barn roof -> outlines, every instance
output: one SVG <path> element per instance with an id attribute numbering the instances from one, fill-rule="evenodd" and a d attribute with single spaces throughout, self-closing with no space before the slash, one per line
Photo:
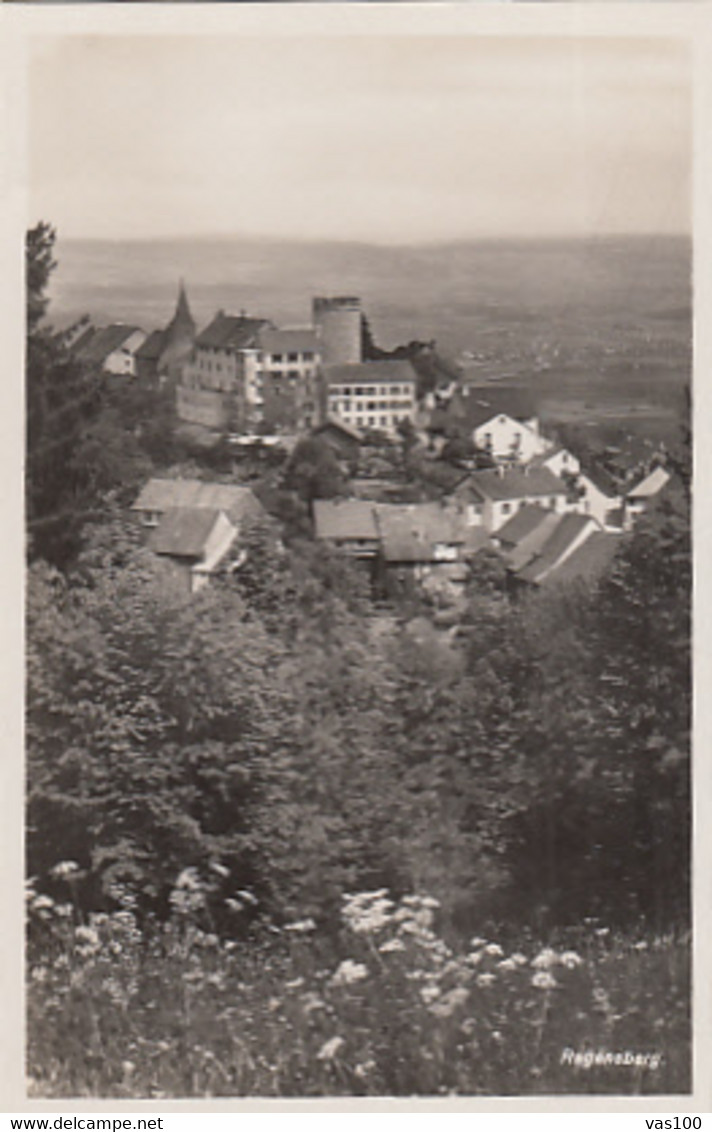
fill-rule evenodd
<path id="1" fill-rule="evenodd" d="M 221 513 L 218 509 L 182 507 L 169 510 L 163 516 L 158 526 L 148 539 L 148 545 L 156 554 L 195 559 L 202 557 L 208 539 Z"/>
<path id="2" fill-rule="evenodd" d="M 104 328 L 96 329 L 90 334 L 86 334 L 71 348 L 71 352 L 83 362 L 101 364 L 130 337 L 139 331 L 139 327 L 123 324 L 113 324 Z"/>
<path id="3" fill-rule="evenodd" d="M 337 499 L 333 500 L 314 500 L 313 511 L 315 534 L 317 538 L 328 539 L 377 540 L 379 535 L 373 504 L 367 501 L 350 499 Z"/>
<path id="4" fill-rule="evenodd" d="M 388 359 L 341 365 L 330 365 L 323 367 L 327 386 L 369 384 L 377 384 L 416 382 L 416 374 L 410 362 L 404 359 Z"/>
<path id="5" fill-rule="evenodd" d="M 270 325 L 269 320 L 247 317 L 242 315 L 238 316 L 227 315 L 221 311 L 214 317 L 212 321 L 198 336 L 195 343 L 196 347 L 235 350 L 254 348 L 257 344 L 259 332 Z"/>
<path id="6" fill-rule="evenodd" d="M 212 483 L 187 479 L 170 479 L 152 478 L 144 487 L 133 505 L 133 510 L 142 511 L 163 512 L 177 508 L 192 508 L 222 510 L 230 517 L 238 520 L 260 512 L 262 508 L 252 491 L 248 488 L 240 485 Z"/>
<path id="7" fill-rule="evenodd" d="M 381 538 L 383 555 L 386 561 L 397 562 L 428 562 L 436 559 L 435 546 L 445 544 L 462 544 L 464 537 L 456 527 L 451 514 L 437 503 L 395 504 L 376 504 L 375 509 Z"/>
<path id="8" fill-rule="evenodd" d="M 547 468 L 539 467 L 506 469 L 488 469 L 476 471 L 469 476 L 468 485 L 484 498 L 494 501 L 507 501 L 527 498 L 528 497 L 566 495 L 567 489 L 563 482 Z"/>

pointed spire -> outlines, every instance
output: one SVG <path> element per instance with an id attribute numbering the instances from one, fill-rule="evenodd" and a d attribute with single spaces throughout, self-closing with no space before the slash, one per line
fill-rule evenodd
<path id="1" fill-rule="evenodd" d="M 194 328 L 195 324 L 191 314 L 188 302 L 183 279 L 181 278 L 179 284 L 179 293 L 174 317 L 172 321 L 172 325 L 182 324 L 184 326 L 190 326 Z"/>

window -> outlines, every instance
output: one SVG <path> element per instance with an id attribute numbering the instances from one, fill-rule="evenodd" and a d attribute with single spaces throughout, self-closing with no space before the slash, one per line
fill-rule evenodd
<path id="1" fill-rule="evenodd" d="M 551 497 L 549 501 L 549 504 L 551 508 L 555 508 L 556 506 L 557 501 L 556 497 Z"/>
<path id="2" fill-rule="evenodd" d="M 314 357 L 313 351 L 304 351 L 302 356 L 304 361 L 309 361 L 309 362 L 313 361 Z"/>
<path id="3" fill-rule="evenodd" d="M 511 503 L 502 503 L 501 510 L 502 514 L 509 514 L 511 511 Z"/>
<path id="4" fill-rule="evenodd" d="M 376 403 L 373 401 L 369 401 L 366 407 L 368 412 L 369 411 L 375 411 L 376 407 Z"/>
<path id="5" fill-rule="evenodd" d="M 282 363 L 283 359 L 283 355 L 281 354 L 274 354 L 270 357 L 273 364 Z"/>
<path id="6" fill-rule="evenodd" d="M 290 363 L 299 363 L 299 354 L 296 352 L 290 352 L 287 356 L 287 361 Z"/>
<path id="7" fill-rule="evenodd" d="M 380 423 L 381 427 L 386 427 L 388 423 L 388 418 L 385 416 L 381 416 L 380 419 Z"/>
<path id="8" fill-rule="evenodd" d="M 287 377 L 292 380 L 295 380 L 299 378 L 299 372 L 297 371 L 291 370 L 287 372 Z"/>
<path id="9" fill-rule="evenodd" d="M 369 427 L 373 427 L 375 423 L 375 418 L 371 416 L 370 415 L 367 419 L 367 423 Z"/>

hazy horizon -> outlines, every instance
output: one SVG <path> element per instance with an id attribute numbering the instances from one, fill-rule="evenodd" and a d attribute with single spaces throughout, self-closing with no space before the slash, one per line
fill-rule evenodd
<path id="1" fill-rule="evenodd" d="M 384 35 L 216 37 L 211 36 L 41 36 L 33 44 L 30 70 L 29 169 L 31 215 L 49 218 L 65 239 L 242 238 L 339 242 L 398 247 L 500 238 L 564 238 L 689 233 L 691 208 L 691 63 L 685 44 L 671 39 L 477 37 Z"/>

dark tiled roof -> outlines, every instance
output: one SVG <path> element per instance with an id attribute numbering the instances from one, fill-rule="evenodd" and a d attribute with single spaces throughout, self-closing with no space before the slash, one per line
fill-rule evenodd
<path id="1" fill-rule="evenodd" d="M 343 365 L 330 365 L 323 368 L 327 386 L 342 385 L 377 384 L 416 382 L 416 376 L 412 366 L 409 361 L 400 359 L 390 360 L 373 361 Z"/>
<path id="2" fill-rule="evenodd" d="M 541 553 L 548 540 L 560 523 L 561 517 L 553 511 L 542 509 L 540 523 L 506 553 L 507 563 L 510 569 L 516 572 L 520 570 L 533 560 Z"/>
<path id="3" fill-rule="evenodd" d="M 410 504 L 377 504 L 375 508 L 382 544 L 383 555 L 386 561 L 397 562 L 431 562 L 437 560 L 435 546 L 445 544 L 462 544 L 465 538 L 456 528 L 451 514 L 438 503 Z"/>
<path id="4" fill-rule="evenodd" d="M 241 485 L 209 483 L 195 480 L 153 478 L 145 485 L 133 506 L 133 510 L 159 513 L 178 508 L 223 510 L 233 520 L 239 520 L 262 512 L 261 506 L 251 490 Z"/>
<path id="5" fill-rule="evenodd" d="M 268 320 L 229 315 L 219 312 L 208 326 L 198 336 L 195 343 L 196 347 L 203 347 L 238 350 L 256 347 L 260 330 L 269 326 Z"/>
<path id="6" fill-rule="evenodd" d="M 504 470 L 496 469 L 489 469 L 473 472 L 468 479 L 468 485 L 483 497 L 496 501 L 516 500 L 529 497 L 567 495 L 567 489 L 563 482 L 547 468 L 517 468 Z"/>
<path id="7" fill-rule="evenodd" d="M 166 332 L 165 330 L 153 330 L 136 352 L 136 358 L 141 360 L 150 361 L 157 361 L 163 351 L 164 347 Z"/>
<path id="8" fill-rule="evenodd" d="M 138 331 L 139 327 L 122 324 L 114 324 L 105 328 L 97 329 L 88 336 L 84 335 L 75 345 L 72 349 L 72 353 L 82 361 L 89 363 L 102 363 L 132 335 Z"/>
<path id="9" fill-rule="evenodd" d="M 555 569 L 562 558 L 587 527 L 593 529 L 594 521 L 588 516 L 572 513 L 560 517 L 554 528 L 535 557 L 522 569 L 518 571 L 518 579 L 537 583 Z"/>
<path id="10" fill-rule="evenodd" d="M 300 352 L 316 352 L 318 348 L 318 343 L 315 331 L 310 328 L 292 328 L 278 329 L 267 326 L 259 331 L 259 345 L 262 350 L 269 353 Z"/>
<path id="11" fill-rule="evenodd" d="M 158 526 L 149 538 L 148 545 L 156 554 L 195 559 L 202 557 L 207 540 L 215 525 L 221 512 L 215 509 L 186 507 L 169 510 L 163 516 Z"/>
<path id="12" fill-rule="evenodd" d="M 515 515 L 496 531 L 496 538 L 503 546 L 515 546 L 535 530 L 549 512 L 537 504 L 528 504 L 518 510 Z"/>
<path id="13" fill-rule="evenodd" d="M 578 579 L 588 581 L 592 581 L 603 575 L 612 561 L 621 543 L 621 536 L 594 531 L 570 556 L 543 579 L 542 584 L 567 583 Z"/>
<path id="14" fill-rule="evenodd" d="M 348 499 L 340 500 L 314 500 L 313 507 L 315 534 L 317 538 L 325 539 L 378 540 L 379 534 L 373 504 L 367 501 Z"/>
<path id="15" fill-rule="evenodd" d="M 537 407 L 535 398 L 529 390 L 523 387 L 511 386 L 479 386 L 465 385 L 454 394 L 448 412 L 448 417 L 457 419 L 461 425 L 471 430 L 479 427 L 497 415 L 506 415 L 518 421 L 530 420 L 537 416 Z"/>

